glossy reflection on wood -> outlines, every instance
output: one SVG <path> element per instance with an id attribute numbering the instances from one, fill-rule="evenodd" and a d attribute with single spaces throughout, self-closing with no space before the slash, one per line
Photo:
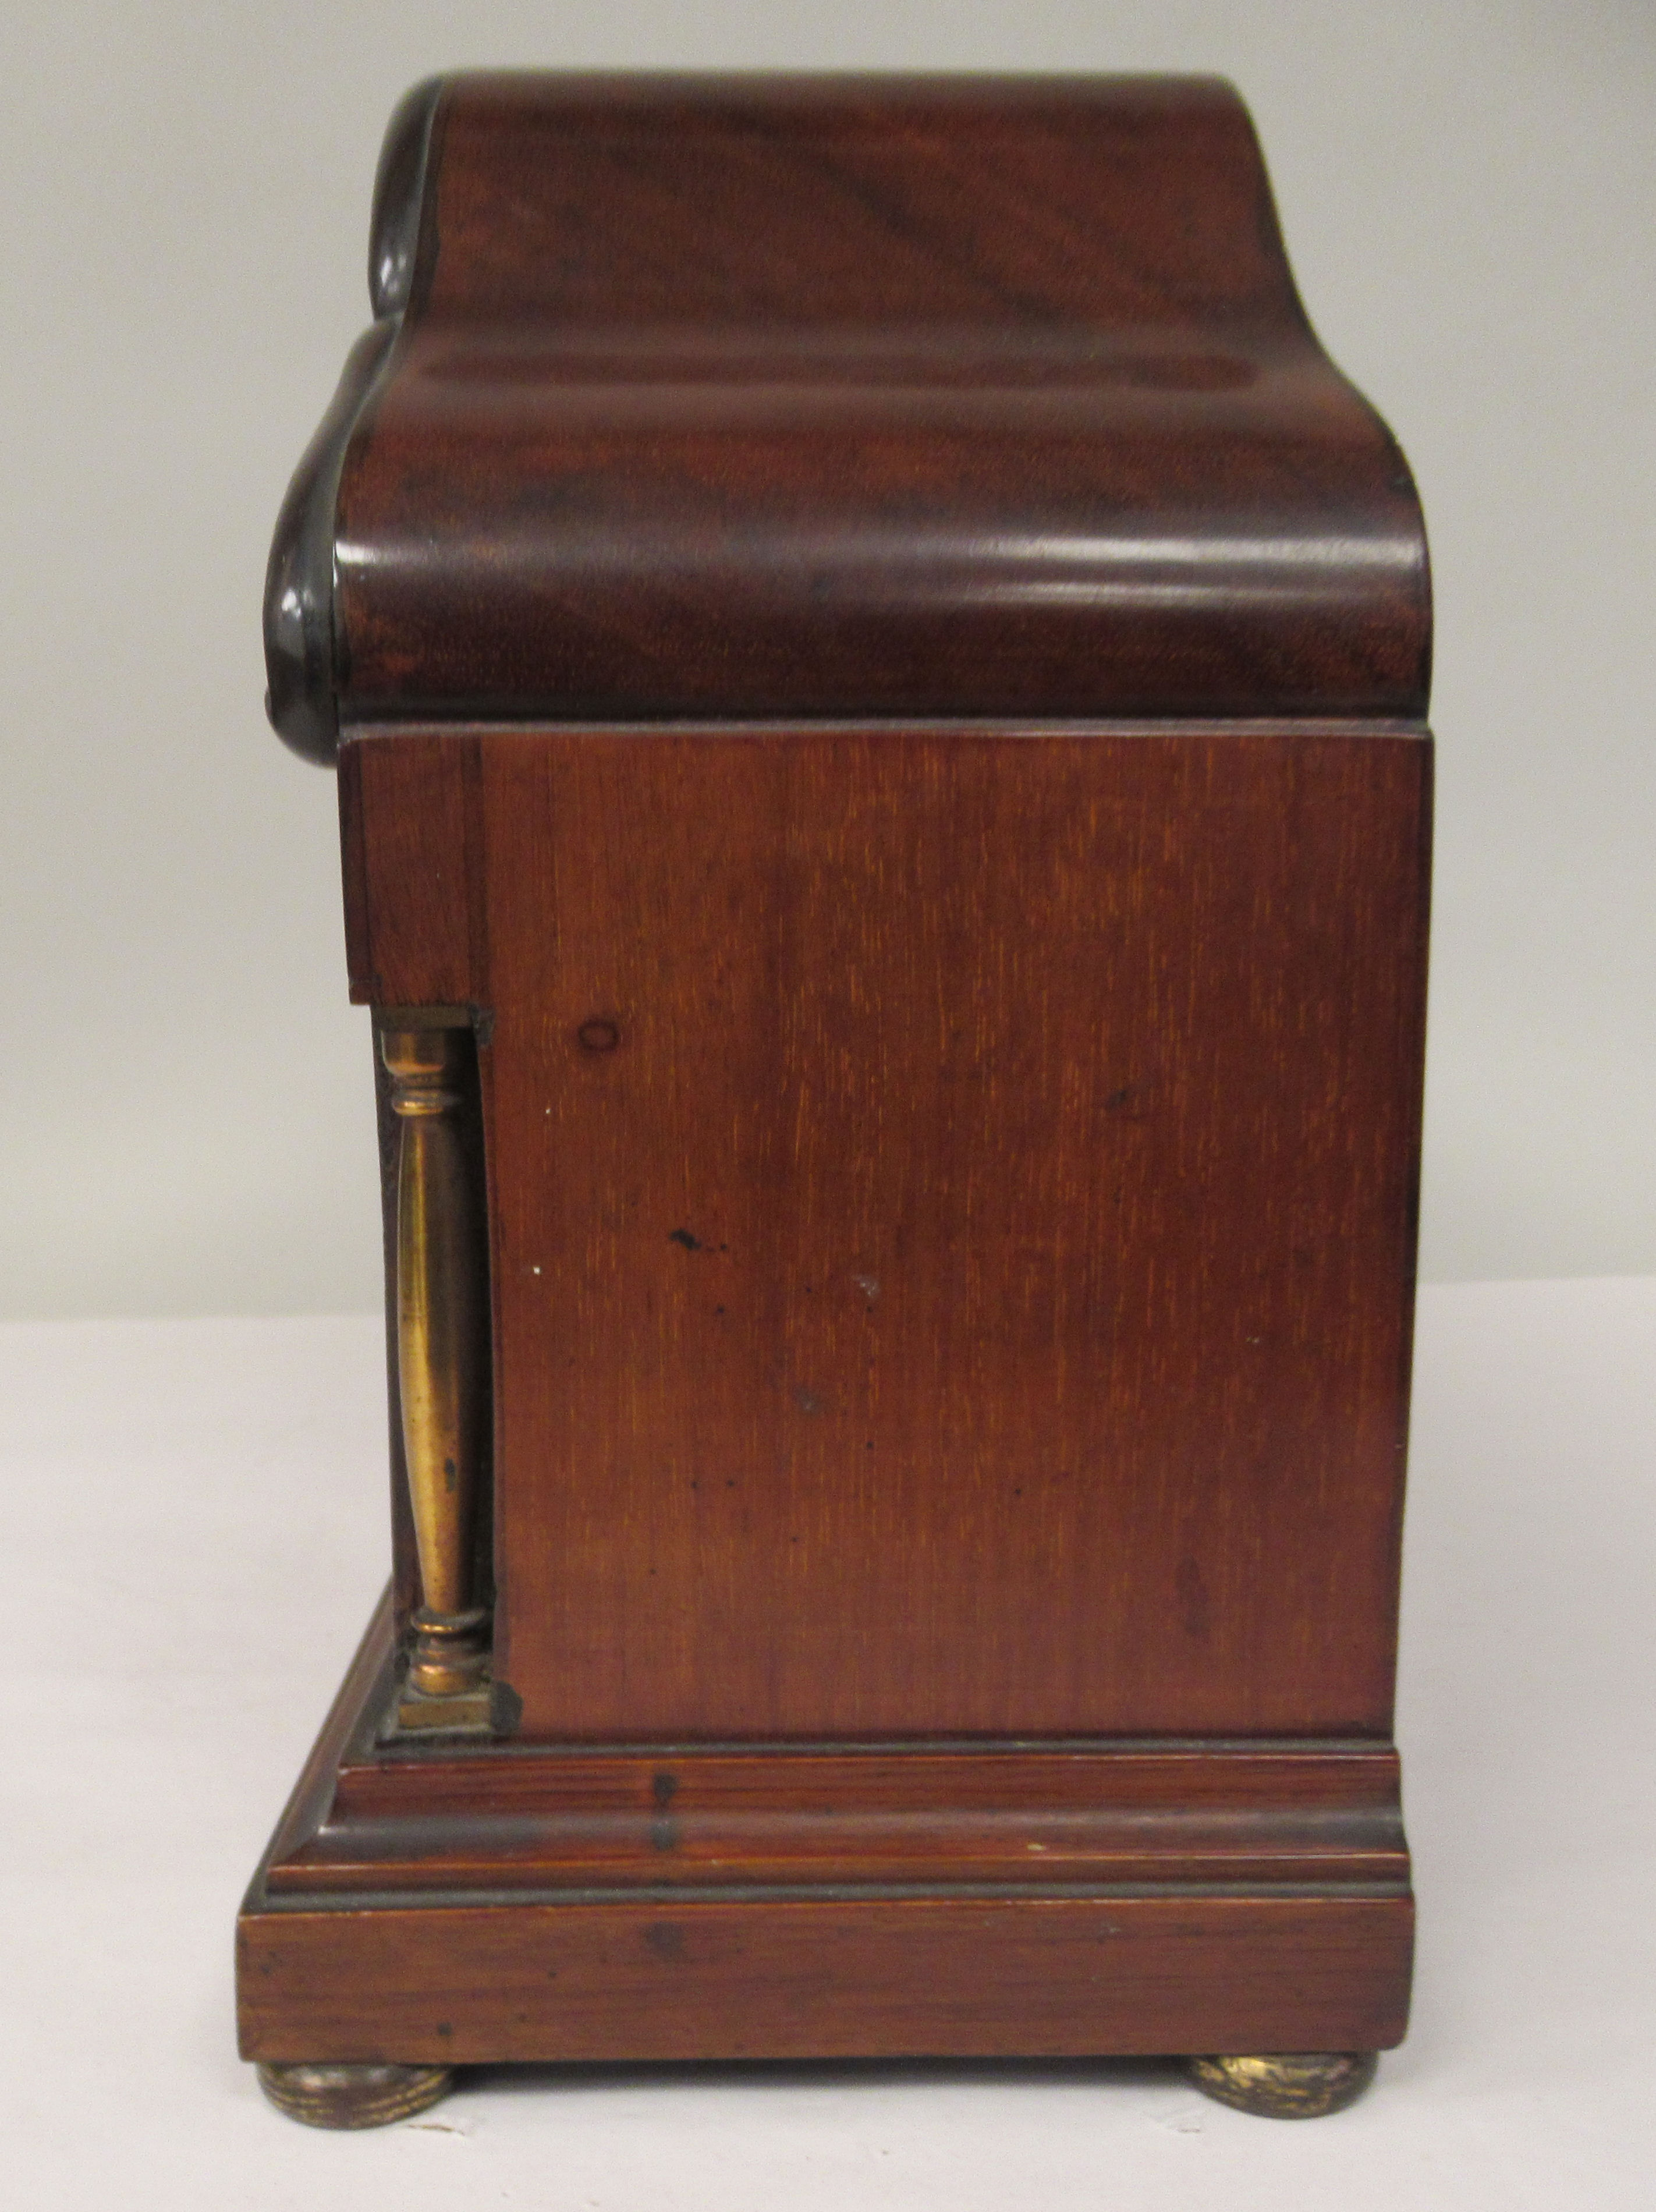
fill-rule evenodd
<path id="1" fill-rule="evenodd" d="M 280 726 L 318 758 L 351 719 L 1205 714 L 1420 715 L 1430 665 L 1425 538 L 1409 469 L 1384 424 L 1321 355 L 1295 294 L 1253 127 L 1231 88 L 1207 79 L 705 79 L 460 76 L 439 85 L 392 136 L 373 259 L 403 273 L 375 299 L 402 320 L 397 347 L 367 390 L 355 375 L 305 480 L 337 486 L 337 531 L 303 560 L 279 538 L 269 614 Z M 310 592 L 315 615 L 300 636 L 284 610 Z M 297 544 L 308 508 L 296 498 L 285 529 Z"/>
<path id="2" fill-rule="evenodd" d="M 272 719 L 300 750 L 338 763 L 350 988 L 386 1041 L 379 1101 L 397 1336 L 394 1581 L 247 1899 L 238 1944 L 242 2048 L 281 2081 L 368 2094 L 367 2074 L 512 2059 L 1196 2052 L 1208 2087 L 1254 2109 L 1333 2109 L 1406 2025 L 1413 1918 L 1392 1718 L 1418 1167 L 1430 804 L 1429 602 L 1419 502 L 1390 433 L 1321 354 L 1294 292 L 1251 125 L 1215 80 L 466 76 L 420 88 L 394 118 L 376 190 L 370 258 L 375 316 L 282 511 L 266 605 Z"/>

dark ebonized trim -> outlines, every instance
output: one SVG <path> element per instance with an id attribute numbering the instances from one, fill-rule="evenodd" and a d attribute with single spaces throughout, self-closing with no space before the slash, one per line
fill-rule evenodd
<path id="1" fill-rule="evenodd" d="M 1101 1904 L 1140 1899 L 1412 1900 L 1409 1881 L 1343 1881 L 1334 1876 L 1321 1881 L 1240 1881 L 1080 1882 L 744 1883 L 554 1887 L 531 1887 L 276 1892 L 254 1885 L 242 1907 L 249 1914 L 303 1914 L 469 1908 L 617 1905 L 663 1907 L 771 1902 L 783 1904 L 907 1901 L 1095 1900 Z"/>
<path id="2" fill-rule="evenodd" d="M 373 312 L 378 320 L 400 316 L 409 305 L 413 289 L 419 246 L 426 173 L 434 123 L 444 80 L 434 76 L 412 88 L 398 104 L 388 124 L 376 173 L 370 228 L 369 288 Z"/>
<path id="3" fill-rule="evenodd" d="M 279 515 L 267 568 L 264 606 L 267 716 L 280 736 L 300 756 L 326 767 L 336 763 L 338 747 L 337 654 L 334 621 L 336 507 L 346 453 L 414 293 L 430 145 L 443 80 L 434 77 L 416 87 L 401 100 L 388 126 L 376 174 L 371 226 L 369 288 L 376 323 L 352 348 L 336 393 L 293 477 Z"/>
<path id="4" fill-rule="evenodd" d="M 345 452 L 367 393 L 391 349 L 398 325 L 390 320 L 377 324 L 360 338 L 349 355 L 337 392 L 293 478 L 280 513 L 267 568 L 264 608 L 264 633 L 267 675 L 266 714 L 280 737 L 302 757 L 327 767 L 337 760 L 338 737 L 333 621 L 335 509 Z"/>

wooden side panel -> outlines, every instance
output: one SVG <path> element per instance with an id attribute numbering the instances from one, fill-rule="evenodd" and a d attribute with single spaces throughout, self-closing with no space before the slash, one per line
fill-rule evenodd
<path id="1" fill-rule="evenodd" d="M 484 1005 L 488 999 L 488 944 L 480 835 L 479 746 L 463 737 L 439 744 L 347 744 L 341 751 L 339 771 L 347 940 L 352 1000 L 381 1006 Z"/>
<path id="2" fill-rule="evenodd" d="M 493 1005 L 490 1168 L 496 1269 L 498 1668 L 523 1702 L 523 1734 L 552 1740 L 1386 1733 L 1391 1702 L 1418 1136 L 1429 747 L 1417 737 L 1296 728 L 1227 732 L 508 732 L 359 738 L 370 942 L 386 995 Z"/>
<path id="3" fill-rule="evenodd" d="M 238 1940 L 243 2056 L 252 2059 L 480 2063 L 538 2060 L 828 2057 L 907 2054 L 1028 2056 L 1388 2048 L 1401 2039 L 1406 2021 L 1413 1912 L 1407 1899 L 1084 1898 L 1052 1899 L 688 1899 L 245 1915 Z"/>

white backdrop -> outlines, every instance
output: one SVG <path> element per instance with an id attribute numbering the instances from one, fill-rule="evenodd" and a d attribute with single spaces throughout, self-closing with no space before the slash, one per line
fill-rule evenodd
<path id="1" fill-rule="evenodd" d="M 1400 434 L 1423 489 L 1438 598 L 1439 825 L 1422 1266 L 1436 1279 L 1656 1272 L 1656 911 L 1644 868 L 1656 791 L 1647 697 L 1656 600 L 1656 9 L 1646 0 L 1453 0 L 1397 11 L 1363 0 L 881 1 L 448 6 L 434 0 L 290 0 L 282 9 L 0 0 L 0 665 L 5 748 L 0 906 L 0 1313 L 24 1316 L 332 1311 L 377 1304 L 379 1238 L 366 1016 L 346 1006 L 331 781 L 288 757 L 263 724 L 258 614 L 264 556 L 281 494 L 367 312 L 367 198 L 383 122 L 403 87 L 436 68 L 468 64 L 1219 69 L 1240 83 L 1260 127 L 1301 289 L 1325 343 Z"/>

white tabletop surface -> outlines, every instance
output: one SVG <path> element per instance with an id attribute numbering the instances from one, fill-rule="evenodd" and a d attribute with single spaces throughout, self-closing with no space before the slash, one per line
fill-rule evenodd
<path id="1" fill-rule="evenodd" d="M 422 2118 L 373 2134 L 324 2135 L 276 2116 L 234 2055 L 230 1933 L 238 1901 L 385 1574 L 381 1328 L 370 1318 L 12 1325 L 0 1328 L 1 1470 L 9 1686 L 0 1875 L 0 2196 L 21 2207 L 370 2212 L 395 2206 L 798 2212 L 897 2208 L 1368 2212 L 1368 2208 L 1642 2208 L 1656 2202 L 1656 1701 L 1651 1621 L 1656 1594 L 1656 1279 L 1429 1288 L 1421 1299 L 1398 1724 L 1421 1912 L 1414 2027 L 1365 2100 L 1343 2115 L 1301 2124 L 1254 2120 L 1207 2102 L 1169 2069 L 1139 2063 L 531 2069 L 478 2074 Z"/>

